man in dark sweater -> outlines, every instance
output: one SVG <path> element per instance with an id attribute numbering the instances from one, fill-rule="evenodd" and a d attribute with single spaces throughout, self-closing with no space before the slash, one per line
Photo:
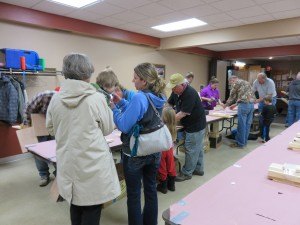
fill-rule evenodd
<path id="1" fill-rule="evenodd" d="M 182 75 L 177 73 L 178 74 L 174 74 L 170 77 L 170 81 L 167 86 L 168 88 L 172 89 L 172 93 L 167 102 L 172 106 L 176 106 L 176 120 L 181 122 L 184 130 L 185 138 L 185 146 L 186 150 L 185 155 L 185 163 L 180 174 L 176 177 L 175 181 L 182 181 L 186 180 L 191 179 L 192 175 L 204 176 L 203 157 L 203 141 L 205 133 L 206 123 L 206 118 L 204 109 L 202 105 L 198 94 L 196 90 L 187 83 Z"/>
<path id="2" fill-rule="evenodd" d="M 270 126 L 273 121 L 276 114 L 276 108 L 273 104 L 272 106 L 272 98 L 269 96 L 268 96 L 264 98 L 264 104 L 261 115 L 262 115 L 263 124 L 262 129 L 262 136 L 263 140 L 262 142 L 264 143 L 270 140 L 269 134 L 270 128 Z"/>

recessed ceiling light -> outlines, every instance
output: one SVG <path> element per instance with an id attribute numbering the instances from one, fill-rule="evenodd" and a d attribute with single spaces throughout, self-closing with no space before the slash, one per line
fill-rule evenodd
<path id="1" fill-rule="evenodd" d="M 62 4 L 67 6 L 76 7 L 74 8 L 79 8 L 93 4 L 94 4 L 101 1 L 102 0 L 47 0 L 55 3 Z"/>
<path id="2" fill-rule="evenodd" d="M 195 18 L 191 18 L 191 19 L 184 20 L 170 23 L 156 26 L 152 27 L 154 29 L 166 32 L 174 31 L 179 30 L 195 27 L 200 26 L 206 25 L 207 23 Z"/>
<path id="3" fill-rule="evenodd" d="M 270 60 L 274 58 L 273 57 L 269 57 Z"/>

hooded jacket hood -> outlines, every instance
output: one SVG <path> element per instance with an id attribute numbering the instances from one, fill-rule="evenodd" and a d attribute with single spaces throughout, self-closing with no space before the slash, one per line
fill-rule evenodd
<path id="1" fill-rule="evenodd" d="M 155 107 L 159 109 L 163 108 L 164 105 L 166 101 L 166 97 L 164 96 L 157 96 L 151 93 L 149 93 L 149 96 L 153 103 Z"/>
<path id="2" fill-rule="evenodd" d="M 89 83 L 84 81 L 78 80 L 67 79 L 63 84 L 59 93 L 58 94 L 63 104 L 70 108 L 74 108 L 77 107 L 84 98 L 95 93 L 96 89 Z"/>

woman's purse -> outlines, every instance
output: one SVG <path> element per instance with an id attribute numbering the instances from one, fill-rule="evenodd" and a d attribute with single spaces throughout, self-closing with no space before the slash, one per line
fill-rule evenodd
<path id="1" fill-rule="evenodd" d="M 143 134 L 140 134 L 140 130 L 143 128 L 138 124 L 136 124 L 133 129 L 132 134 L 130 138 L 130 142 L 131 156 L 144 156 L 164 151 L 168 151 L 173 145 L 172 137 L 169 130 L 166 125 L 162 121 L 159 113 L 155 107 L 153 103 L 147 94 L 146 95 L 146 96 L 149 102 L 155 113 L 158 117 L 160 121 L 158 128 L 151 132 Z"/>

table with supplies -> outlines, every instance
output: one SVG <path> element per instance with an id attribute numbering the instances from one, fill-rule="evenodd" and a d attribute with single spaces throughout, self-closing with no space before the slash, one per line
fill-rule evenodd
<path id="1" fill-rule="evenodd" d="M 198 224 L 205 225 L 247 225 L 245 224 L 254 225 L 300 225 L 300 216 L 298 204 L 300 201 L 300 191 L 299 187 L 283 183 L 268 179 L 268 169 L 272 163 L 285 164 L 300 164 L 300 152 L 287 149 L 289 142 L 292 141 L 296 133 L 300 132 L 300 122 L 297 122 L 287 129 L 256 149 L 197 189 L 178 202 L 170 206 L 170 208 L 164 211 L 163 218 L 166 224 L 177 225 L 175 224 L 188 225 L 194 225 Z"/>

